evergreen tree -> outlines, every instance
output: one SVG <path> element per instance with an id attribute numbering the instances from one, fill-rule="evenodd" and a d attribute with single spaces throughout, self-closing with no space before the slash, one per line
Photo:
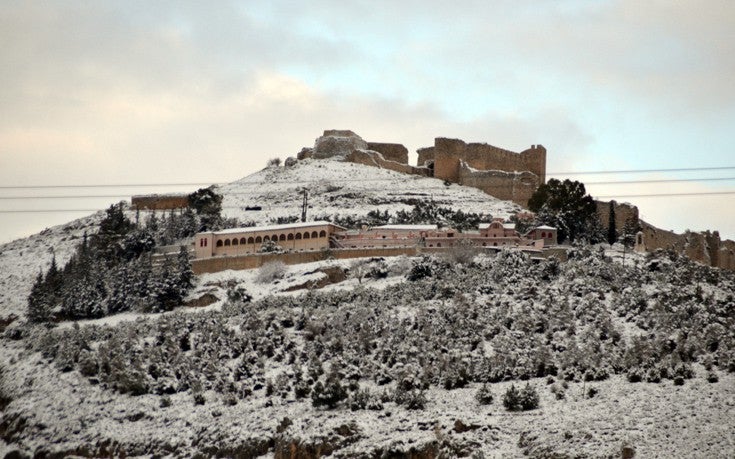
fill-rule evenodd
<path id="1" fill-rule="evenodd" d="M 615 205 L 615 201 L 609 201 L 609 212 L 608 221 L 607 236 L 607 240 L 610 245 L 614 244 L 618 240 L 618 235 L 616 227 Z"/>
<path id="2" fill-rule="evenodd" d="M 193 193 L 188 196 L 189 206 L 195 210 L 200 219 L 200 226 L 198 231 L 215 230 L 221 221 L 221 213 L 223 196 L 214 192 L 214 185 L 207 188 L 202 188 Z"/>
<path id="3" fill-rule="evenodd" d="M 153 293 L 155 300 L 152 312 L 171 311 L 175 306 L 179 305 L 183 297 L 181 292 L 180 281 L 172 261 L 167 257 L 161 267 L 160 271 L 156 277 L 153 286 Z"/>
<path id="4" fill-rule="evenodd" d="M 573 241 L 579 237 L 584 237 L 592 219 L 597 218 L 595 201 L 587 194 L 583 183 L 577 181 L 550 179 L 547 183 L 539 187 L 529 200 L 528 205 L 530 210 L 537 213 L 539 220 L 546 224 L 557 228 L 559 243 L 567 239 Z"/>
<path id="5" fill-rule="evenodd" d="M 182 245 L 180 248 L 177 258 L 177 268 L 179 279 L 178 283 L 181 291 L 181 297 L 185 296 L 188 291 L 192 286 L 193 277 L 193 273 L 188 251 L 186 247 Z"/>
<path id="6" fill-rule="evenodd" d="M 147 230 L 156 235 L 159 229 L 159 222 L 155 211 L 152 211 L 148 216 L 146 219 L 145 226 Z"/>
<path id="7" fill-rule="evenodd" d="M 635 238 L 638 232 L 642 230 L 638 219 L 633 217 L 630 217 L 626 219 L 623 229 L 623 234 L 621 238 L 624 245 L 629 248 L 633 246 L 635 242 Z"/>
<path id="8" fill-rule="evenodd" d="M 49 318 L 49 307 L 47 294 L 45 290 L 46 285 L 45 285 L 43 273 L 40 271 L 33 285 L 29 296 L 27 314 L 29 321 L 37 323 L 47 321 Z"/>

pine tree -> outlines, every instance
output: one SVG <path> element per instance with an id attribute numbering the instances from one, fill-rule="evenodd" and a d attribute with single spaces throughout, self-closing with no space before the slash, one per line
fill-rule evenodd
<path id="1" fill-rule="evenodd" d="M 40 271 L 32 287 L 28 300 L 28 305 L 27 314 L 29 321 L 37 323 L 43 322 L 49 320 L 49 308 L 47 294 L 45 290 L 46 285 L 45 285 L 43 273 Z"/>
<path id="2" fill-rule="evenodd" d="M 609 214 L 608 219 L 607 238 L 608 244 L 612 245 L 617 241 L 618 237 L 616 226 L 615 205 L 615 201 L 609 201 Z"/>
<path id="3" fill-rule="evenodd" d="M 180 248 L 177 258 L 177 269 L 179 278 L 179 282 L 178 282 L 181 293 L 180 292 L 181 297 L 185 296 L 189 289 L 192 287 L 193 273 L 188 251 L 186 247 L 182 245 Z"/>

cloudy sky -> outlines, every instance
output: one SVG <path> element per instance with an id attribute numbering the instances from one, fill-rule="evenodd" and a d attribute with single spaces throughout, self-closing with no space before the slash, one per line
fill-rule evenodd
<path id="1" fill-rule="evenodd" d="M 562 177 L 565 172 L 715 168 L 719 170 L 575 175 L 595 197 L 618 196 L 639 206 L 643 218 L 665 229 L 719 229 L 723 236 L 735 239 L 735 194 L 713 194 L 735 190 L 734 130 L 735 124 L 735 4 L 732 0 L 680 1 L 543 0 L 477 1 L 192 1 L 0 1 L 0 243 L 89 213 L 132 193 L 194 190 L 178 183 L 218 183 L 238 179 L 264 167 L 268 158 L 293 156 L 327 129 L 352 129 L 367 140 L 404 143 L 410 150 L 429 145 L 439 136 L 486 142 L 518 152 L 538 142 L 548 149 L 548 171 Z M 629 195 L 701 193 L 695 196 L 625 197 Z M 49 186 L 127 185 L 119 187 L 39 188 Z M 690 181 L 639 183 L 643 180 L 689 179 Z M 104 196 L 97 198 L 37 198 L 49 196 Z M 134 184 L 161 184 L 165 187 L 129 187 Z"/>

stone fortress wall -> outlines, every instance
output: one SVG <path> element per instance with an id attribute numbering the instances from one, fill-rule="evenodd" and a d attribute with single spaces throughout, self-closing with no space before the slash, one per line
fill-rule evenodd
<path id="1" fill-rule="evenodd" d="M 520 154 L 482 143 L 466 143 L 460 139 L 436 138 L 434 147 L 418 149 L 418 164 L 414 166 L 408 164 L 408 150 L 402 144 L 390 143 L 367 142 L 350 130 L 326 130 L 323 135 L 316 140 L 313 148 L 304 148 L 298 155 L 298 159 L 339 157 L 351 162 L 392 170 L 404 173 L 438 178 L 453 183 L 477 188 L 499 199 L 512 201 L 525 207 L 531 195 L 541 184 L 545 183 L 546 163 L 546 149 L 540 145 L 534 145 Z"/>

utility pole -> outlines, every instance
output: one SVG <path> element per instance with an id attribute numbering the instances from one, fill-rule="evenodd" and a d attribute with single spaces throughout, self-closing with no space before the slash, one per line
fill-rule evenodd
<path id="1" fill-rule="evenodd" d="M 302 191 L 303 193 L 303 200 L 302 209 L 301 222 L 306 222 L 308 203 L 308 191 L 305 187 Z"/>

